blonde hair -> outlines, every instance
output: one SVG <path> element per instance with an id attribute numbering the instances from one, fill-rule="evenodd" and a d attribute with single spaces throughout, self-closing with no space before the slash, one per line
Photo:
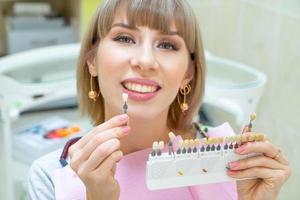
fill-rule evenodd
<path id="1" fill-rule="evenodd" d="M 93 121 L 95 125 L 103 123 L 105 119 L 104 112 L 104 100 L 99 90 L 97 78 L 92 79 L 93 89 L 100 93 L 96 103 L 89 99 L 88 94 L 90 87 L 90 75 L 86 61 L 96 56 L 97 51 L 97 47 L 101 39 L 107 35 L 112 25 L 114 19 L 115 13 L 125 11 L 128 22 L 130 26 L 147 26 L 153 29 L 159 30 L 163 33 L 170 33 L 170 23 L 175 22 L 178 33 L 184 40 L 190 53 L 195 66 L 193 79 L 190 81 L 191 91 L 186 100 L 189 105 L 189 109 L 183 113 L 182 112 L 176 98 L 174 100 L 170 106 L 168 116 L 167 125 L 171 130 L 184 131 L 190 130 L 192 123 L 193 117 L 197 112 L 201 104 L 204 94 L 206 69 L 203 49 L 200 32 L 196 18 L 191 8 L 185 0 L 104 0 L 98 8 L 93 17 L 90 23 L 89 28 L 83 40 L 77 70 L 77 84 L 79 103 L 82 113 L 88 115 Z M 182 100 L 182 96 L 179 91 L 177 95 L 181 95 Z"/>

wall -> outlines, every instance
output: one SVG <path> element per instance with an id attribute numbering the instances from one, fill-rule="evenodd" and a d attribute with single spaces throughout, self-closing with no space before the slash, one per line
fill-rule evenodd
<path id="1" fill-rule="evenodd" d="M 256 129 L 269 135 L 272 141 L 281 148 L 290 160 L 293 172 L 292 176 L 283 188 L 279 199 L 293 199 L 300 198 L 300 191 L 297 186 L 300 184 L 300 172 L 298 171 L 300 164 L 297 153 L 300 152 L 300 146 L 298 143 L 300 136 L 298 129 L 300 109 L 300 94 L 299 90 L 300 82 L 300 1 L 294 0 L 281 1 L 277 0 L 228 0 L 224 1 L 218 0 L 190 0 L 191 3 L 200 21 L 203 38 L 205 47 L 215 55 L 239 61 L 252 66 L 262 71 L 267 75 L 269 80 L 257 110 L 258 118 L 255 124 Z"/>
<path id="2" fill-rule="evenodd" d="M 101 2 L 101 0 L 90 0 L 88 1 L 81 1 L 81 14 L 82 24 L 81 33 L 83 34 L 86 29 L 93 14 L 98 6 Z"/>

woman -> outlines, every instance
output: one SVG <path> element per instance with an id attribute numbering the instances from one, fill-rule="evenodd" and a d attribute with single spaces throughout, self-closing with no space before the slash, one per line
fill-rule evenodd
<path id="1" fill-rule="evenodd" d="M 91 22 L 89 31 L 83 40 L 77 74 L 79 100 L 82 111 L 93 119 L 96 127 L 69 148 L 70 167 L 82 184 L 78 189 L 84 187 L 81 194 L 85 198 L 91 200 L 124 198 L 121 194 L 122 189 L 129 186 L 115 177 L 117 163 L 125 157 L 150 147 L 154 141 L 168 141 L 168 134 L 171 130 L 185 138 L 191 139 L 197 136 L 192 125 L 192 119 L 198 110 L 204 94 L 205 66 L 203 51 L 198 24 L 186 0 L 107 0 L 102 2 Z M 286 160 L 277 148 L 268 141 L 253 143 L 246 143 L 236 150 L 239 154 L 257 152 L 263 155 L 241 161 L 229 163 L 230 168 L 228 175 L 237 178 L 258 177 L 250 180 L 234 183 L 216 184 L 205 187 L 203 185 L 202 190 L 212 191 L 214 198 L 231 199 L 264 199 L 276 199 L 281 187 L 290 175 L 290 169 Z M 58 161 L 59 154 L 55 152 L 35 162 L 32 167 L 29 182 L 29 196 L 33 199 L 58 199 L 59 181 L 53 179 L 54 171 L 61 168 Z M 135 199 L 167 199 L 168 195 L 177 190 L 165 191 L 163 198 L 158 192 L 142 191 Z M 122 97 L 123 92 L 128 94 L 128 114 L 121 114 L 123 102 Z M 232 195 L 226 196 L 227 191 L 219 188 L 229 188 Z M 191 198 L 200 199 L 200 197 L 191 196 Z"/>

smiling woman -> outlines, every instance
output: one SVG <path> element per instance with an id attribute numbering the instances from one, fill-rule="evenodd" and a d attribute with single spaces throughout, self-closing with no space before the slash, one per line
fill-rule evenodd
<path id="1" fill-rule="evenodd" d="M 250 181 L 236 182 L 188 187 L 156 191 L 149 191 L 145 184 L 145 168 L 147 156 L 154 141 L 159 141 L 159 147 L 161 151 L 170 138 L 168 132 L 172 131 L 184 139 L 193 139 L 201 137 L 201 131 L 196 131 L 192 120 L 199 108 L 204 94 L 205 78 L 205 64 L 200 34 L 197 21 L 186 0 L 105 0 L 95 13 L 81 47 L 81 52 L 77 69 L 77 80 L 78 96 L 82 112 L 90 117 L 96 126 L 81 138 L 75 138 L 67 143 L 60 157 L 60 152 L 54 152 L 36 161 L 30 170 L 29 187 L 29 195 L 31 199 L 87 199 L 92 200 L 141 199 L 145 200 L 156 199 L 172 200 L 193 199 L 235 199 L 239 198 L 244 199 L 274 199 L 277 195 L 280 188 L 289 175 L 288 163 L 278 149 L 268 141 L 257 142 L 253 145 L 247 143 L 236 149 L 236 153 L 259 153 L 263 156 L 247 159 L 242 162 L 229 163 L 230 169 L 227 175 L 240 178 L 258 177 Z M 65 161 L 68 154 L 70 165 Z M 125 114 L 120 115 L 124 106 Z"/>
<path id="2" fill-rule="evenodd" d="M 118 72 L 123 73 L 121 70 L 125 70 L 125 66 L 129 67 L 129 63 L 136 65 L 139 61 L 136 57 L 141 57 L 141 61 L 155 68 L 160 62 L 164 62 L 168 68 L 164 67 L 160 72 L 164 72 L 168 76 L 173 78 L 170 80 L 176 81 L 177 89 L 168 95 L 169 103 L 173 102 L 169 110 L 168 124 L 171 129 L 189 129 L 191 124 L 192 118 L 199 107 L 204 93 L 205 65 L 202 44 L 198 24 L 188 5 L 181 1 L 117 1 L 113 0 L 105 3 L 97 11 L 92 20 L 85 40 L 83 43 L 78 70 L 78 85 L 79 97 L 84 112 L 91 116 L 95 124 L 100 124 L 105 120 L 104 105 L 104 95 L 106 95 L 106 88 L 110 91 L 112 84 L 100 77 L 107 77 L 106 73 L 100 73 L 99 79 L 92 79 L 95 85 L 103 86 L 100 90 L 100 95 L 96 104 L 92 104 L 85 94 L 89 89 L 90 72 L 87 67 L 88 61 L 92 62 L 96 54 L 99 62 L 103 61 L 105 57 L 111 66 L 109 76 Z M 189 82 L 193 91 L 186 97 L 189 102 L 189 110 L 183 114 L 178 104 L 174 100 L 176 95 L 182 96 L 178 91 L 178 86 L 183 87 L 187 85 Z M 161 80 L 155 80 L 160 92 L 170 90 L 167 88 L 161 88 L 162 80 L 168 80 L 163 77 L 153 76 L 153 73 L 159 72 L 154 70 L 145 73 L 142 69 L 143 76 Z M 133 78 L 142 77 L 137 73 L 137 69 L 120 77 L 120 82 L 124 83 L 125 78 Z M 114 106 L 120 106 L 119 98 L 120 92 L 115 97 L 110 99 L 110 105 L 115 101 Z M 178 82 L 185 73 L 190 76 L 191 81 L 187 80 L 183 83 Z M 114 68 L 111 62 L 112 59 L 124 66 L 120 69 Z M 171 61 L 180 66 L 179 72 Z M 98 46 L 99 42 L 103 40 L 103 45 Z M 180 58 L 182 62 L 178 62 L 175 58 Z M 99 70 L 105 69 L 99 64 Z M 195 58 L 192 63 L 190 56 Z M 170 69 L 174 70 L 169 72 L 165 71 Z M 97 73 L 91 74 L 96 77 Z M 169 105 L 165 104 L 165 109 Z M 93 112 L 95 109 L 100 111 Z M 158 76 L 164 76 L 162 73 Z M 191 78 L 194 73 L 195 77 Z M 189 67 L 189 71 L 185 70 Z M 140 117 L 148 117 L 144 115 Z M 106 87 L 105 84 L 111 87 Z"/>

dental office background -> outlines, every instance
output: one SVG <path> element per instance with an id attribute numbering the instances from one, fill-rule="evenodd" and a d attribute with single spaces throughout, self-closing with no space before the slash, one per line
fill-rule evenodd
<path id="1" fill-rule="evenodd" d="M 199 19 L 205 48 L 208 67 L 207 88 L 206 96 L 199 116 L 212 125 L 217 125 L 228 120 L 234 128 L 237 133 L 249 119 L 248 115 L 253 112 L 257 112 L 257 119 L 254 123 L 255 130 L 266 133 L 275 144 L 279 146 L 289 159 L 292 167 L 292 175 L 281 191 L 279 199 L 295 200 L 300 198 L 300 192 L 298 188 L 300 184 L 299 160 L 300 144 L 299 124 L 300 104 L 300 0 L 189 0 Z M 75 71 L 80 39 L 99 0 L 0 0 L 0 107 L 1 111 L 0 130 L 0 199 L 24 199 L 26 175 L 31 162 L 35 158 L 63 145 L 66 140 L 74 135 L 81 134 L 90 128 L 89 120 L 80 118 L 76 108 Z M 80 131 L 76 132 L 71 135 L 67 132 L 61 132 L 58 138 L 48 133 L 49 138 L 37 137 L 45 128 L 52 129 L 59 126 L 64 127 L 80 126 Z"/>

